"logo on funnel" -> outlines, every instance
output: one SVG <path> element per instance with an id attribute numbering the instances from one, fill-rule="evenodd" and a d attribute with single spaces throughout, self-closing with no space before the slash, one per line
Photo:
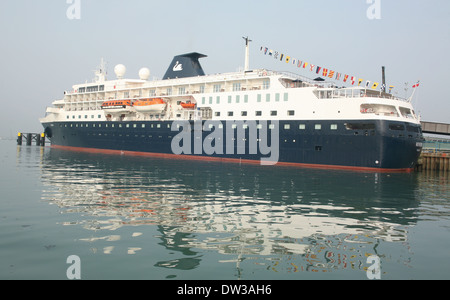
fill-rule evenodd
<path id="1" fill-rule="evenodd" d="M 173 71 L 182 71 L 183 69 L 182 64 L 178 63 L 180 62 L 178 60 L 173 68 Z"/>

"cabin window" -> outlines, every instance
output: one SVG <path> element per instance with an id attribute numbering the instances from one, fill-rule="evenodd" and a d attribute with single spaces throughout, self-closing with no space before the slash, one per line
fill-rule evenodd
<path id="1" fill-rule="evenodd" d="M 248 95 L 244 95 L 244 103 L 248 103 Z"/>
<path id="2" fill-rule="evenodd" d="M 390 124 L 389 127 L 390 130 L 394 130 L 401 131 L 405 130 L 405 126 L 404 125 L 396 124 Z"/>
<path id="3" fill-rule="evenodd" d="M 305 130 L 306 129 L 306 125 L 304 124 L 299 124 L 299 129 L 301 130 Z"/>
<path id="4" fill-rule="evenodd" d="M 233 112 L 231 111 L 229 111 L 228 114 L 228 116 L 233 116 Z"/>
<path id="5" fill-rule="evenodd" d="M 289 94 L 288 93 L 284 93 L 284 101 L 288 101 L 288 96 Z"/>
<path id="6" fill-rule="evenodd" d="M 271 111 L 270 114 L 272 116 L 277 116 L 277 111 Z"/>
<path id="7" fill-rule="evenodd" d="M 284 124 L 284 129 L 288 130 L 289 128 L 290 130 L 290 124 Z"/>
<path id="8" fill-rule="evenodd" d="M 236 103 L 240 103 L 240 95 L 236 95 Z"/>
<path id="9" fill-rule="evenodd" d="M 277 93 L 275 95 L 275 101 L 278 102 L 280 101 L 280 95 L 281 94 Z"/>
<path id="10" fill-rule="evenodd" d="M 269 89 L 270 87 L 270 80 L 264 80 L 263 83 L 263 89 Z"/>
<path id="11" fill-rule="evenodd" d="M 321 130 L 321 124 L 315 124 L 315 130 Z"/>
<path id="12" fill-rule="evenodd" d="M 345 126 L 347 130 L 374 130 L 375 128 L 375 124 L 373 123 L 345 123 Z"/>
<path id="13" fill-rule="evenodd" d="M 241 114 L 241 116 L 247 116 L 247 111 L 242 111 Z"/>
<path id="14" fill-rule="evenodd" d="M 270 94 L 266 94 L 266 102 L 270 102 Z"/>
<path id="15" fill-rule="evenodd" d="M 288 110 L 288 115 L 290 116 L 294 116 L 295 112 L 294 110 Z"/>
<path id="16" fill-rule="evenodd" d="M 255 116 L 261 116 L 262 115 L 262 111 L 256 111 L 255 114 Z"/>
<path id="17" fill-rule="evenodd" d="M 337 130 L 337 124 L 331 124 L 330 127 L 331 130 Z"/>
<path id="18" fill-rule="evenodd" d="M 257 102 L 261 102 L 262 96 L 261 98 L 261 94 L 258 94 L 257 97 Z"/>
<path id="19" fill-rule="evenodd" d="M 215 112 L 215 116 L 218 117 L 220 117 L 220 112 Z"/>
<path id="20" fill-rule="evenodd" d="M 220 96 L 217 96 L 216 99 L 216 104 L 220 104 Z"/>

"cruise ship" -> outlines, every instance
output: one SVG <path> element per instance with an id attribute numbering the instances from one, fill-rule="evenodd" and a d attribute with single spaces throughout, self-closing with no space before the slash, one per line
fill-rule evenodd
<path id="1" fill-rule="evenodd" d="M 423 137 L 419 118 L 409 100 L 400 98 L 386 92 L 363 87 L 341 87 L 320 78 L 312 79 L 295 74 L 264 69 L 249 69 L 248 64 L 248 46 L 247 42 L 245 67 L 242 71 L 206 75 L 199 61 L 207 56 L 196 52 L 174 56 L 163 78 L 150 80 L 149 68 L 141 68 L 138 74 L 139 79 L 126 79 L 126 67 L 118 63 L 114 69 L 116 79 L 108 80 L 103 62 L 96 74 L 94 82 L 74 85 L 71 90 L 65 91 L 63 99 L 54 101 L 51 107 L 47 107 L 45 117 L 40 119 L 52 147 L 76 151 L 144 155 L 174 159 L 190 159 L 250 163 L 275 166 L 289 166 L 395 172 L 409 172 L 414 168 L 422 149 Z"/>

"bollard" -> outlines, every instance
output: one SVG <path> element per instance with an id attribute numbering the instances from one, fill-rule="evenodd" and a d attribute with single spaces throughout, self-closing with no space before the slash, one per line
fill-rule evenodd
<path id="1" fill-rule="evenodd" d="M 17 145 L 22 145 L 22 133 L 19 132 L 17 138 Z"/>
<path id="2" fill-rule="evenodd" d="M 45 133 L 41 133 L 41 146 L 45 146 Z"/>
<path id="3" fill-rule="evenodd" d="M 29 146 L 32 144 L 32 134 L 30 133 L 28 133 L 26 137 L 26 145 Z"/>

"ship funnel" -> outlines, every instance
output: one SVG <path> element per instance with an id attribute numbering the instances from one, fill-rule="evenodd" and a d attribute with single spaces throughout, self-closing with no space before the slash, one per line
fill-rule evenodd
<path id="1" fill-rule="evenodd" d="M 208 56 L 198 53 L 194 52 L 192 53 L 175 56 L 172 61 L 163 78 L 163 80 L 168 79 L 183 78 L 187 77 L 204 76 L 205 74 L 199 62 L 199 58 L 207 57 Z"/>

